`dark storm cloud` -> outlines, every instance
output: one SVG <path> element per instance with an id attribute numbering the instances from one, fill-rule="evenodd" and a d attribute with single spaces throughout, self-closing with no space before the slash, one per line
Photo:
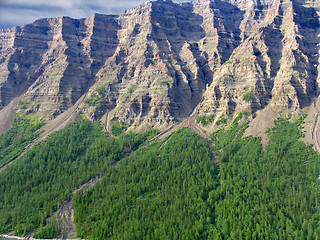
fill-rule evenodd
<path id="1" fill-rule="evenodd" d="M 50 17 L 69 16 L 73 18 L 87 18 L 95 13 L 110 14 L 120 14 L 123 10 L 134 7 L 146 1 L 143 0 L 0 0 L 0 28 L 5 28 L 23 25 L 30 23 L 37 19 L 42 18 Z M 183 2 L 188 0 L 177 0 L 174 2 Z"/>

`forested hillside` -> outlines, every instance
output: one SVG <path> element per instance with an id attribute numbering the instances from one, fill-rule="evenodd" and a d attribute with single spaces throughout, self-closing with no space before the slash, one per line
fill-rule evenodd
<path id="1" fill-rule="evenodd" d="M 128 134 L 117 139 L 110 138 L 103 132 L 99 122 L 92 123 L 83 119 L 71 125 L 67 128 L 59 131 L 53 134 L 45 141 L 37 144 L 23 156 L 0 173 L 0 232 L 5 233 L 14 230 L 15 234 L 23 236 L 41 226 L 46 224 L 46 220 L 62 201 L 70 199 L 73 191 L 82 184 L 87 182 L 92 178 L 104 174 L 111 164 L 118 161 L 129 153 L 135 150 L 151 136 L 156 132 L 150 131 L 140 135 Z"/>
<path id="2" fill-rule="evenodd" d="M 222 149 L 219 166 L 219 187 L 210 193 L 208 203 L 213 208 L 215 222 L 214 227 L 215 239 L 263 239 L 320 239 L 320 227 L 319 190 L 320 158 L 310 146 L 306 147 L 299 139 L 303 134 L 302 123 L 305 116 L 300 116 L 295 122 L 290 117 L 276 121 L 275 127 L 268 131 L 270 138 L 269 145 L 262 151 L 260 140 L 250 137 L 243 139 L 238 135 L 231 144 L 230 137 L 236 129 L 242 128 L 235 123 L 230 130 L 225 132 L 218 132 L 212 136 L 216 143 L 216 149 Z"/>
<path id="3" fill-rule="evenodd" d="M 46 140 L 37 144 L 30 150 L 0 173 L 0 233 L 6 233 L 14 230 L 16 235 L 23 236 L 37 229 L 36 238 L 52 238 L 61 234 L 59 224 L 49 218 L 64 200 L 71 201 L 74 211 L 77 237 L 88 239 L 320 239 L 319 181 L 320 169 L 320 158 L 310 146 L 306 146 L 299 140 L 303 135 L 302 125 L 305 116 L 291 116 L 277 120 L 274 127 L 268 131 L 269 143 L 263 150 L 259 139 L 251 137 L 241 138 L 248 124 L 247 115 L 241 113 L 227 130 L 221 129 L 210 136 L 214 146 L 211 150 L 208 142 L 186 128 L 178 131 L 164 140 L 145 145 L 146 142 L 158 133 L 154 129 L 143 134 L 123 133 L 117 138 L 112 138 L 103 132 L 99 122 L 92 122 L 82 119 L 66 128 L 53 134 Z M 93 187 L 86 190 L 75 192 L 79 186 L 98 176 L 100 180 Z M 216 165 L 213 161 L 213 154 L 220 159 Z"/>
<path id="4" fill-rule="evenodd" d="M 94 239 L 183 239 L 205 238 L 212 220 L 212 214 L 206 203 L 209 191 L 213 190 L 218 182 L 216 178 L 216 167 L 212 163 L 210 150 L 207 142 L 187 128 L 176 133 L 164 143 L 158 142 L 140 150 L 119 162 L 115 168 L 111 168 L 104 177 L 102 182 L 85 195 L 78 193 L 74 200 L 76 224 L 79 237 L 84 238 L 88 237 Z"/>
<path id="5" fill-rule="evenodd" d="M 187 1 L 155 0 L 146 2 L 119 14 L 95 14 L 87 18 L 74 19 L 66 16 L 40 19 L 30 24 L 0 30 L 0 234 L 48 239 L 61 238 L 102 239 L 293 239 L 320 239 L 320 207 L 319 203 L 320 171 L 320 149 L 320 0 L 199 0 Z"/>
<path id="6" fill-rule="evenodd" d="M 13 127 L 0 136 L 0 168 L 10 162 L 21 154 L 27 145 L 31 143 L 38 135 L 39 137 L 40 132 L 39 128 L 40 128 L 43 122 L 38 121 L 36 117 L 30 118 L 22 116 L 19 116 L 14 119 Z"/>

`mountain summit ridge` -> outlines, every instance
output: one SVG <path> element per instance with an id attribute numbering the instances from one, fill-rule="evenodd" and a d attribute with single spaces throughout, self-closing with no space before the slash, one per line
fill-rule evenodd
<path id="1" fill-rule="evenodd" d="M 197 114 L 201 116 L 213 116 L 213 124 L 221 117 L 245 111 L 258 113 L 269 107 L 276 113 L 291 112 L 312 107 L 319 95 L 320 4 L 316 1 L 267 0 L 263 1 L 253 0 L 244 1 L 228 0 L 198 0 L 179 4 L 170 1 L 159 1 L 147 2 L 117 15 L 95 14 L 87 19 L 74 19 L 67 17 L 40 19 L 31 24 L 0 31 L 0 132 L 10 128 L 14 114 L 36 114 L 49 124 L 55 121 L 57 125 L 74 118 L 69 116 L 84 114 L 91 120 L 102 119 L 108 129 L 111 121 L 115 121 L 124 125 L 129 130 L 142 131 L 151 127 L 165 129 L 186 118 L 197 108 Z"/>

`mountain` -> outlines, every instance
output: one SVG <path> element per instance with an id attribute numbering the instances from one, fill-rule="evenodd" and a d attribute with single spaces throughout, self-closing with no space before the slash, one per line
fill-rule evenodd
<path id="1" fill-rule="evenodd" d="M 41 19 L 22 27 L 0 30 L 0 104 L 1 132 L 10 128 L 14 114 L 36 114 L 48 123 L 55 119 L 48 129 L 55 129 L 73 116 L 84 114 L 91 120 L 101 119 L 109 130 L 111 121 L 121 122 L 128 130 L 143 131 L 151 127 L 165 129 L 188 117 L 198 105 L 197 115 L 212 116 L 215 122 L 226 114 L 232 117 L 240 111 L 258 112 L 269 107 L 277 113 L 295 111 L 312 106 L 318 98 L 319 92 L 318 85 L 320 80 L 318 72 L 319 58 L 319 19 L 320 3 L 316 1 L 266 0 L 223 1 L 197 0 L 192 2 L 177 4 L 170 1 L 159 1 L 147 2 L 133 9 L 130 9 L 119 15 L 105 15 L 97 14 L 87 19 L 72 19 L 68 17 Z"/>
<path id="2" fill-rule="evenodd" d="M 0 233 L 0 237 L 17 236 L 40 239 L 68 239 L 77 237 L 83 239 L 319 239 L 320 233 L 319 183 L 320 165 L 320 91 L 319 87 L 320 2 L 313 0 L 199 0 L 179 4 L 165 0 L 148 2 L 118 15 L 96 14 L 88 19 L 73 19 L 68 17 L 41 19 L 29 25 L 0 30 Z"/>

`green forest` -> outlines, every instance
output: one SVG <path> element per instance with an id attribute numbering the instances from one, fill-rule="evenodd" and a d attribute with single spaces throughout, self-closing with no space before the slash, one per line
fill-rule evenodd
<path id="1" fill-rule="evenodd" d="M 40 132 L 39 128 L 41 127 L 42 123 L 35 117 L 29 118 L 22 116 L 17 116 L 14 120 L 13 127 L 0 136 L 0 168 L 2 167 L 16 158 L 24 151 L 25 147 L 29 145 L 35 138 L 39 136 Z"/>
<path id="2" fill-rule="evenodd" d="M 240 114 L 226 130 L 222 128 L 211 135 L 212 149 L 207 141 L 187 128 L 181 129 L 165 139 L 151 144 L 145 144 L 159 133 L 153 129 L 141 134 L 119 132 L 117 138 L 113 138 L 104 133 L 100 122 L 91 122 L 83 118 L 64 129 L 56 132 L 37 144 L 0 173 L 0 234 L 14 231 L 15 235 L 23 236 L 37 229 L 36 238 L 53 238 L 61 234 L 57 222 L 47 220 L 63 201 L 71 201 L 73 207 L 77 237 L 84 239 L 320 239 L 319 177 L 320 173 L 320 158 L 312 148 L 299 141 L 303 136 L 304 115 L 294 118 L 290 116 L 278 119 L 273 128 L 268 130 L 269 143 L 263 150 L 260 138 L 242 137 L 249 123 L 247 114 Z M 16 121 L 14 127 L 0 137 L 0 153 L 14 149 L 17 140 L 22 131 L 30 131 L 29 126 L 38 129 L 42 123 L 31 125 L 20 119 Z M 102 180 L 86 191 L 75 192 L 81 185 L 97 177 Z M 28 143 L 36 137 L 31 136 L 23 141 Z M 214 163 L 214 157 L 218 157 L 218 163 Z"/>

